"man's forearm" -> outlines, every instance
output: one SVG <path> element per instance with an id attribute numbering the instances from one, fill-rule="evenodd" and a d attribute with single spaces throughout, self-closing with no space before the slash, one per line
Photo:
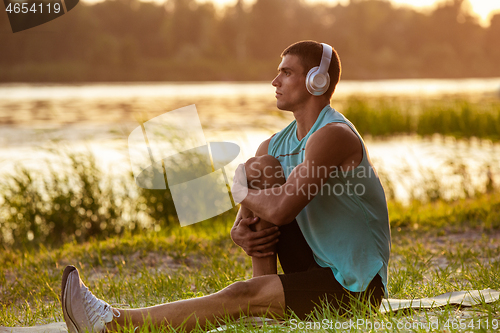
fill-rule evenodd
<path id="1" fill-rule="evenodd" d="M 246 207 L 255 213 L 259 217 L 276 225 L 282 225 L 290 223 L 296 217 L 293 212 L 293 208 L 288 209 L 289 205 L 287 196 L 293 195 L 293 190 L 290 194 L 286 190 L 291 190 L 291 186 L 284 185 L 263 190 L 248 189 L 248 194 L 242 202 L 241 201 L 242 206 Z"/>

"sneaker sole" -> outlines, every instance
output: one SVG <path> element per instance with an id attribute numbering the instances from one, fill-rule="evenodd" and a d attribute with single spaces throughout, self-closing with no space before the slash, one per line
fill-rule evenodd
<path id="1" fill-rule="evenodd" d="M 70 273 L 76 271 L 76 267 L 72 266 L 67 266 L 64 271 L 63 274 L 61 290 L 61 299 L 63 314 L 65 320 L 70 333 L 79 333 L 77 325 L 68 313 L 67 306 L 67 293 L 69 288 L 67 288 L 68 280 Z"/>

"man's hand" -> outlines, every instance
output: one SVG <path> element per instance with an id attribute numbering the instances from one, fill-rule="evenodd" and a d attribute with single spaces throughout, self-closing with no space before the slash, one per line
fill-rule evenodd
<path id="1" fill-rule="evenodd" d="M 259 221 L 258 217 L 251 217 L 242 219 L 236 221 L 231 230 L 231 237 L 235 244 L 239 246 L 250 256 L 258 258 L 262 258 L 276 254 L 268 249 L 276 244 L 280 235 L 279 228 L 276 226 L 257 231 L 252 230 L 251 226 Z M 267 251 L 269 252 L 262 252 Z"/>

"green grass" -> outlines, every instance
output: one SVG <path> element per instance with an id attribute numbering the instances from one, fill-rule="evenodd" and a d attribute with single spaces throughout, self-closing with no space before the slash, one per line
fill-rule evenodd
<path id="1" fill-rule="evenodd" d="M 0 253 L 0 326 L 23 326 L 43 324 L 62 320 L 59 299 L 61 275 L 65 265 L 73 264 L 80 269 L 84 281 L 97 296 L 122 307 L 140 307 L 210 294 L 236 281 L 251 278 L 251 260 L 230 240 L 229 233 L 232 222 L 232 216 L 214 221 L 206 221 L 189 227 L 166 229 L 156 232 L 127 233 L 105 239 L 94 239 L 81 243 L 74 241 L 55 248 L 36 247 L 21 249 L 4 248 Z M 393 243 L 388 290 L 391 298 L 416 298 L 433 296 L 451 291 L 471 289 L 500 289 L 500 198 L 497 192 L 451 203 L 442 201 L 406 206 L 390 202 Z M 492 319 L 500 320 L 500 302 L 490 304 L 483 304 L 470 309 L 450 307 L 434 310 L 387 314 L 375 313 L 366 308 L 358 309 L 352 320 L 369 318 L 375 325 L 394 325 L 392 331 L 397 331 L 397 325 L 416 325 L 415 331 L 425 331 L 424 325 L 439 319 L 441 331 L 457 331 L 453 328 L 446 330 L 443 325 L 450 319 L 482 320 L 484 324 L 489 320 L 491 330 Z M 349 319 L 326 307 L 311 316 L 311 320 L 330 320 L 334 323 L 346 323 Z M 288 331 L 292 327 L 289 320 L 284 327 L 265 326 L 264 332 Z M 236 325 L 231 331 L 252 330 L 229 319 L 227 323 Z M 357 331 L 366 331 L 364 326 Z"/>
<path id="2" fill-rule="evenodd" d="M 376 97 L 354 96 L 334 104 L 356 127 L 362 136 L 383 137 L 400 134 L 417 134 L 424 137 L 439 134 L 445 136 L 450 136 L 461 139 L 469 139 L 473 137 L 496 141 L 500 140 L 500 100 L 496 98 L 473 98 L 466 96 L 454 95 L 439 99 L 425 98 L 393 97 Z"/>
<path id="3" fill-rule="evenodd" d="M 43 324 L 62 320 L 59 299 L 61 274 L 66 265 L 73 264 L 79 268 L 85 281 L 96 295 L 112 303 L 135 308 L 210 294 L 236 281 L 251 278 L 251 261 L 228 237 L 235 213 L 234 209 L 217 218 L 180 229 L 172 210 L 172 200 L 169 191 L 138 190 L 130 177 L 122 179 L 118 188 L 99 171 L 92 156 L 68 154 L 61 157 L 62 165 L 73 172 L 65 173 L 51 169 L 44 175 L 20 168 L 11 175 L 3 178 L 0 192 L 0 326 L 26 326 Z M 415 298 L 437 295 L 454 290 L 500 288 L 500 194 L 492 181 L 490 187 L 472 188 L 470 171 L 458 165 L 454 171 L 458 176 L 464 193 L 448 198 L 449 185 L 431 170 L 423 170 L 425 181 L 410 188 L 410 202 L 402 203 L 394 200 L 394 185 L 383 171 L 378 170 L 388 194 L 393 243 L 389 282 L 389 297 L 394 298 Z M 499 140 L 500 102 L 492 100 L 482 103 L 452 99 L 445 101 L 413 101 L 397 99 L 350 99 L 343 110 L 363 134 L 382 136 L 396 133 L 428 135 L 435 133 L 465 138 L 474 136 Z M 450 319 L 482 320 L 483 328 L 488 319 L 490 332 L 494 320 L 500 320 L 500 302 L 466 309 L 447 307 L 438 310 L 379 314 L 362 307 L 355 312 L 352 320 L 369 318 L 375 323 L 394 326 L 389 331 L 398 331 L 397 325 L 403 323 L 415 324 L 413 331 L 426 331 L 424 324 L 439 320 L 439 331 L 456 331 L 453 326 L 448 330 L 443 325 Z M 326 307 L 311 316 L 312 321 L 330 320 L 334 323 L 346 323 L 348 319 Z M 284 327 L 266 326 L 264 332 L 287 331 L 291 328 L 289 321 Z M 228 319 L 227 323 L 235 326 L 231 331 L 251 330 L 243 324 Z"/>
<path id="4" fill-rule="evenodd" d="M 473 198 L 466 198 L 450 201 L 439 200 L 425 204 L 419 201 L 414 201 L 408 206 L 396 201 L 391 201 L 388 203 L 391 219 L 391 227 L 396 228 L 406 227 L 413 230 L 430 231 L 434 230 L 439 234 L 451 231 L 456 232 L 461 232 L 472 228 L 480 230 L 500 229 L 500 202 L 493 193 L 489 195 L 479 195 Z"/>

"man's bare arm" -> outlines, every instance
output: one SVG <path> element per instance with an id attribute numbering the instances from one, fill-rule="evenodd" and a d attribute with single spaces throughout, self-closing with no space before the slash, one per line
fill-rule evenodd
<path id="1" fill-rule="evenodd" d="M 280 188 L 260 190 L 248 189 L 248 194 L 241 203 L 263 219 L 278 225 L 283 225 L 291 222 L 298 214 L 314 197 L 325 183 L 333 168 L 340 168 L 345 171 L 355 168 L 361 161 L 363 154 L 362 145 L 357 135 L 345 124 L 332 123 L 325 126 L 313 134 L 309 139 L 306 146 L 304 162 L 298 165 L 292 172 L 284 185 Z M 326 168 L 327 172 L 317 172 Z"/>

